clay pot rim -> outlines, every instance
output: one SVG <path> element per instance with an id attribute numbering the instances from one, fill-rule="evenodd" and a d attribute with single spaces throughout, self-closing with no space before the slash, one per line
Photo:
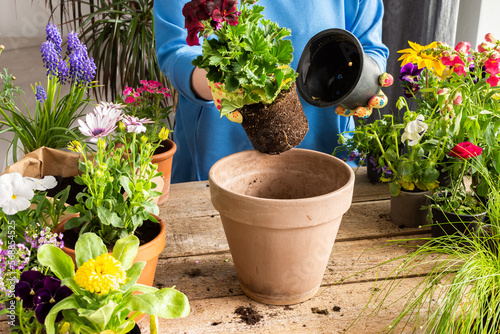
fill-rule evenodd
<path id="1" fill-rule="evenodd" d="M 170 140 L 171 139 L 167 139 L 161 142 L 167 142 L 171 147 L 164 152 L 163 153 L 155 154 L 152 157 L 152 163 L 156 163 L 161 160 L 167 159 L 174 155 L 174 154 L 176 151 L 177 147 L 174 141 Z"/>
<path id="2" fill-rule="evenodd" d="M 321 201 L 325 198 L 338 196 L 338 194 L 347 191 L 352 188 L 355 181 L 355 174 L 352 168 L 340 159 L 332 155 L 308 149 L 294 148 L 280 154 L 291 154 L 291 152 L 297 152 L 300 154 L 307 154 L 314 155 L 330 159 L 349 172 L 349 177 L 346 183 L 342 186 L 335 190 L 322 195 L 304 198 L 284 199 L 262 198 L 243 194 L 229 190 L 216 181 L 213 176 L 215 172 L 214 166 L 221 164 L 225 161 L 233 158 L 239 155 L 243 155 L 258 151 L 254 149 L 235 153 L 225 157 L 216 162 L 209 171 L 209 177 L 210 187 L 215 187 L 223 190 L 229 193 L 234 197 L 253 201 L 257 203 L 261 202 L 266 203 L 275 203 L 283 206 L 289 204 L 293 206 L 302 205 L 306 205 L 320 201 Z"/>
<path id="3" fill-rule="evenodd" d="M 166 242 L 166 224 L 159 216 L 152 214 L 158 221 L 158 224 L 160 224 L 160 231 L 154 239 L 147 243 L 138 247 L 138 254 L 136 255 L 135 262 L 142 261 L 146 261 L 143 256 L 139 256 L 140 253 L 145 252 L 149 253 L 154 249 L 162 245 L 161 247 L 162 251 Z M 54 232 L 60 233 L 64 233 L 64 224 L 71 218 L 79 215 L 77 214 L 68 217 L 62 221 L 54 228 Z M 63 250 L 69 254 L 75 254 L 75 250 L 71 248 L 64 246 Z M 156 244 L 161 237 L 163 241 L 159 241 L 159 243 L 157 246 Z"/>

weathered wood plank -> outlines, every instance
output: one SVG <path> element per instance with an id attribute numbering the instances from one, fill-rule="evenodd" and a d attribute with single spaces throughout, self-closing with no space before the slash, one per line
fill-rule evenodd
<path id="1" fill-rule="evenodd" d="M 170 287 L 175 285 L 178 289 L 187 295 L 189 299 L 202 299 L 244 295 L 239 285 L 231 254 L 227 252 L 214 254 L 202 254 L 186 257 L 164 258 L 159 259 L 155 281 L 155 285 L 159 287 Z M 335 243 L 322 282 L 323 286 L 333 285 L 343 281 L 348 282 L 373 281 L 395 276 L 393 271 L 401 261 L 396 261 L 382 265 L 381 263 L 412 252 L 414 248 L 406 246 L 422 244 L 422 241 L 404 242 L 389 244 L 386 239 L 370 239 Z M 400 237 L 393 240 L 404 240 Z"/>
<path id="2" fill-rule="evenodd" d="M 190 215 L 173 215 L 163 214 L 163 218 L 167 226 L 166 246 L 161 256 L 165 257 L 188 256 L 199 254 L 215 253 L 229 250 L 220 218 L 216 212 L 208 216 Z M 431 232 L 429 227 L 417 228 L 407 228 L 394 224 L 390 218 L 390 200 L 384 200 L 359 203 L 353 203 L 350 209 L 343 217 L 337 237 L 336 242 L 384 237 L 389 238 L 397 236 Z"/>
<path id="3" fill-rule="evenodd" d="M 368 302 L 375 286 L 373 282 L 352 284 L 343 284 L 332 286 L 322 287 L 316 296 L 311 299 L 300 304 L 288 306 L 273 306 L 257 303 L 244 296 L 234 296 L 196 300 L 191 300 L 191 313 L 188 317 L 180 319 L 160 319 L 160 333 L 278 333 L 327 333 L 338 334 L 343 333 L 361 313 Z M 399 313 L 398 305 L 402 305 L 407 291 L 418 283 L 419 278 L 406 278 L 391 294 L 387 300 L 387 304 L 403 299 L 388 309 L 381 310 L 378 314 L 370 315 L 372 307 L 356 321 L 347 333 L 362 334 L 373 334 L 383 330 Z M 252 325 L 244 321 L 235 311 L 241 306 L 250 308 L 261 316 L 260 320 Z M 143 329 L 143 333 L 149 333 L 147 318 L 140 325 Z M 399 331 L 405 333 L 414 333 L 409 330 Z"/>

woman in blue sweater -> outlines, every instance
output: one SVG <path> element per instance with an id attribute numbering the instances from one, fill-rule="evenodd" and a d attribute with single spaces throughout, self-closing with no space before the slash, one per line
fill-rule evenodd
<path id="1" fill-rule="evenodd" d="M 184 19 L 182 9 L 188 0 L 157 0 L 154 4 L 154 13 L 158 61 L 162 70 L 179 93 L 179 101 L 175 117 L 174 140 L 178 147 L 173 160 L 172 183 L 208 179 L 209 168 L 218 160 L 233 153 L 253 148 L 241 125 L 220 117 L 220 113 L 214 105 L 204 71 L 191 65 L 192 60 L 201 54 L 201 46 L 190 46 L 186 44 L 187 31 L 184 27 Z M 265 18 L 291 30 L 292 34 L 290 38 L 294 49 L 294 59 L 291 65 L 295 70 L 303 50 L 309 39 L 321 31 L 331 28 L 338 28 L 350 31 L 359 39 L 366 54 L 374 60 L 380 68 L 381 72 L 385 71 L 388 50 L 381 40 L 383 11 L 383 0 L 326 0 L 306 1 L 284 0 L 260 0 L 258 4 L 265 7 L 264 14 Z M 309 124 L 309 130 L 304 140 L 298 147 L 311 149 L 331 154 L 338 144 L 338 133 L 354 129 L 353 117 L 343 117 L 335 114 L 335 106 L 328 108 L 317 108 L 300 99 Z"/>

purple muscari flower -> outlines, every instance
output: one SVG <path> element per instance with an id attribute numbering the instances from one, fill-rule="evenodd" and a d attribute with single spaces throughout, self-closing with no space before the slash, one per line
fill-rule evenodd
<path id="1" fill-rule="evenodd" d="M 78 34 L 72 31 L 68 34 L 67 39 L 67 53 L 69 54 L 76 50 L 80 48 L 81 43 L 79 39 L 78 38 Z"/>
<path id="2" fill-rule="evenodd" d="M 78 83 L 85 84 L 90 83 L 95 76 L 96 67 L 94 63 L 93 59 L 88 57 L 86 46 L 81 44 L 75 48 L 69 56 L 69 66 L 70 64 L 69 74 L 70 78 Z"/>
<path id="3" fill-rule="evenodd" d="M 58 76 L 58 82 L 62 84 L 64 84 L 68 81 L 69 75 L 69 69 L 66 61 L 62 59 L 61 59 L 58 64 L 57 68 Z"/>
<path id="4" fill-rule="evenodd" d="M 62 50 L 62 39 L 59 30 L 54 24 L 50 23 L 46 26 L 46 40 L 51 42 L 54 43 L 54 49 L 59 53 L 59 55 Z"/>
<path id="5" fill-rule="evenodd" d="M 23 304 L 23 308 L 29 309 L 33 309 L 35 305 L 33 297 L 38 290 L 44 287 L 44 283 L 45 275 L 38 271 L 30 270 L 22 273 L 19 281 L 15 286 L 15 295 L 18 300 L 22 300 Z"/>
<path id="6" fill-rule="evenodd" d="M 35 307 L 35 314 L 38 321 L 43 325 L 47 315 L 55 304 L 69 296 L 73 293 L 67 286 L 61 286 L 61 282 L 59 279 L 51 277 L 46 277 L 43 281 L 43 287 L 37 290 L 33 298 Z M 60 322 L 63 318 L 62 312 L 59 312 L 56 318 L 55 322 Z"/>
<path id="7" fill-rule="evenodd" d="M 44 63 L 47 70 L 47 75 L 57 75 L 57 69 L 59 61 L 59 57 L 60 57 L 59 53 L 56 51 L 54 43 L 50 41 L 47 41 L 42 43 L 41 48 L 42 58 Z"/>
<path id="8" fill-rule="evenodd" d="M 36 92 L 35 94 L 36 100 L 42 103 L 47 99 L 47 95 L 43 88 L 43 86 L 39 85 L 37 85 L 36 88 Z"/>

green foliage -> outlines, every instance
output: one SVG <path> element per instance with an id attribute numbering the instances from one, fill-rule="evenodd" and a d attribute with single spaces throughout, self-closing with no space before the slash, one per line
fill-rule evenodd
<path id="1" fill-rule="evenodd" d="M 113 255 L 117 255 L 126 262 L 125 266 L 129 267 L 126 271 L 127 278 L 125 284 L 121 284 L 119 289 L 103 295 L 90 292 L 79 286 L 74 279 L 74 267 L 72 259 L 59 249 L 51 245 L 42 246 L 38 254 L 39 261 L 50 268 L 53 273 L 67 286 L 72 290 L 74 294 L 57 303 L 51 310 L 45 321 L 47 334 L 56 334 L 55 319 L 58 313 L 62 311 L 64 316 L 64 321 L 69 322 L 72 330 L 76 333 L 99 333 L 105 330 L 111 330 L 119 334 L 128 333 L 135 324 L 134 319 L 143 313 L 166 318 L 186 317 L 191 310 L 186 296 L 173 288 L 166 288 L 159 290 L 153 287 L 144 286 L 136 283 L 144 266 L 145 262 L 138 262 L 131 266 L 131 261 L 137 253 L 139 241 L 134 235 L 118 241 L 113 250 Z M 81 236 L 75 248 L 76 256 L 81 261 L 87 261 L 105 253 L 105 248 L 100 237 L 92 233 L 86 233 Z M 133 291 L 141 291 L 143 294 L 133 295 Z"/>
<path id="2" fill-rule="evenodd" d="M 232 26 L 224 22 L 219 30 L 214 31 L 209 22 L 204 22 L 205 28 L 203 35 L 208 36 L 212 34 L 218 38 L 205 38 L 202 47 L 202 54 L 193 61 L 193 65 L 206 70 L 208 81 L 224 83 L 226 90 L 230 93 L 240 88 L 244 91 L 243 100 L 236 105 L 225 99 L 222 100 L 221 114 L 226 115 L 243 105 L 256 103 L 271 104 L 280 92 L 289 88 L 298 75 L 289 65 L 293 58 L 293 48 L 290 40 L 283 39 L 292 34 L 289 29 L 279 27 L 276 23 L 263 19 L 262 11 L 265 7 L 244 2 L 240 6 L 241 15 L 238 20 L 238 25 Z"/>

